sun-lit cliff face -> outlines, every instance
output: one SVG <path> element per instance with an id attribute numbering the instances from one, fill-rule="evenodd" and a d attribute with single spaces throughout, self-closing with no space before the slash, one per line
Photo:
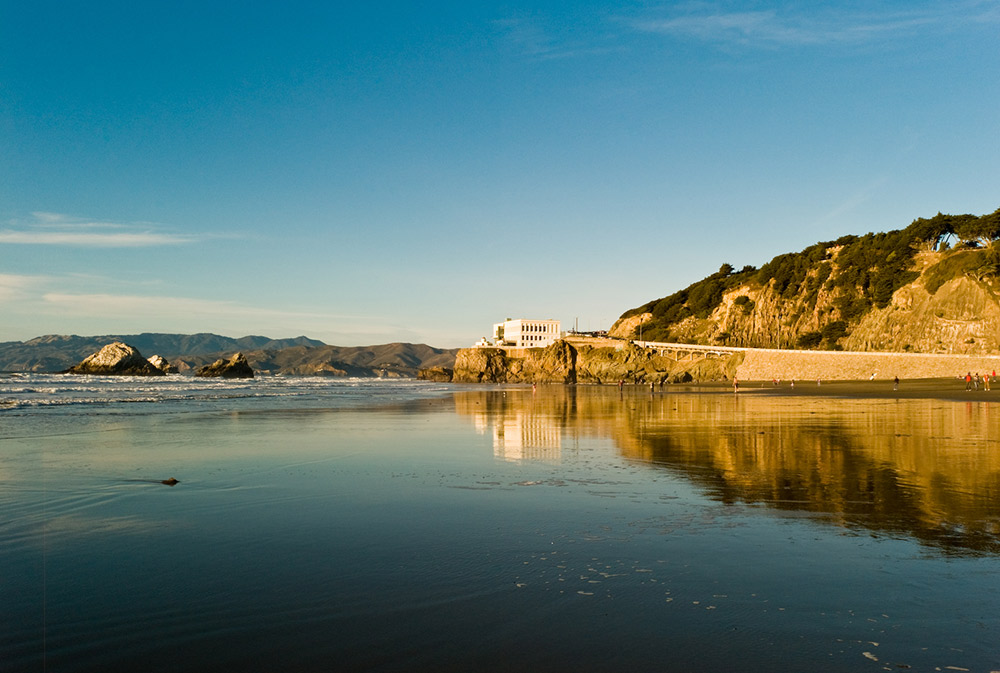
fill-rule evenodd
<path id="1" fill-rule="evenodd" d="M 453 379 L 457 383 L 614 383 L 620 381 L 631 383 L 657 383 L 715 380 L 732 377 L 740 357 L 678 361 L 671 358 L 626 342 L 620 342 L 614 347 L 595 347 L 561 340 L 546 348 L 520 349 L 512 350 L 481 348 L 460 349 L 456 357 Z"/>
<path id="2" fill-rule="evenodd" d="M 622 457 L 649 464 L 686 478 L 724 503 L 740 503 L 814 513 L 831 525 L 905 535 L 946 550 L 1000 552 L 1000 441 L 992 437 L 992 429 L 1000 418 L 989 404 L 944 403 L 934 400 L 863 400 L 716 394 L 676 394 L 654 395 L 609 389 L 544 386 L 537 390 L 465 391 L 455 394 L 457 413 L 471 417 L 482 432 L 493 434 L 496 457 L 506 460 L 562 460 L 562 450 L 582 438 L 612 439 Z"/>
<path id="3" fill-rule="evenodd" d="M 624 313 L 609 332 L 618 338 L 638 338 L 640 332 L 646 340 L 768 348 L 982 354 L 1000 353 L 1000 240 L 984 248 L 964 247 L 946 250 L 928 249 L 928 242 L 913 238 L 911 229 L 814 245 L 799 253 L 779 256 L 759 269 L 749 266 L 738 272 L 724 264 L 720 271 L 680 291 Z"/>

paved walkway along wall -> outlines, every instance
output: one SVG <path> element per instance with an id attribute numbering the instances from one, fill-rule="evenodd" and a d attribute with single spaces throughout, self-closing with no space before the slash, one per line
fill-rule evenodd
<path id="1" fill-rule="evenodd" d="M 1000 356 L 980 356 L 858 352 L 776 350 L 766 349 L 747 349 L 742 363 L 737 367 L 736 376 L 742 380 L 770 380 L 775 378 L 783 380 L 866 380 L 874 376 L 878 379 L 891 379 L 897 376 L 902 379 L 948 377 L 964 376 L 967 372 L 985 374 L 1000 370 Z"/>

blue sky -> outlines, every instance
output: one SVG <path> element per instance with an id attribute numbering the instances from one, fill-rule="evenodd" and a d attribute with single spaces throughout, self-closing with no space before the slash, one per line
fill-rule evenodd
<path id="1" fill-rule="evenodd" d="M 983 214 L 1000 207 L 1000 0 L 940 2 L 512 2 L 498 3 L 28 2 L 0 0 L 0 340 L 22 340 L 48 333 L 214 332 L 229 335 L 308 336 L 341 346 L 406 341 L 451 347 L 470 344 L 505 317 L 555 318 L 588 329 L 608 328 L 623 311 L 682 288 L 729 263 L 738 268 L 846 234 L 895 229 L 939 212 Z"/>

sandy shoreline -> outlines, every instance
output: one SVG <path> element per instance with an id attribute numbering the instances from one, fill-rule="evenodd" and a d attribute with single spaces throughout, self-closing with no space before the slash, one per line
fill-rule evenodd
<path id="1" fill-rule="evenodd" d="M 1000 383 L 993 384 L 993 390 L 987 391 L 981 381 L 979 389 L 965 390 L 965 380 L 957 378 L 924 378 L 920 379 L 900 379 L 898 390 L 894 390 L 894 380 L 855 380 L 807 381 L 796 380 L 793 386 L 789 380 L 780 381 L 777 386 L 770 380 L 740 381 L 739 395 L 749 395 L 855 398 L 860 399 L 937 399 L 953 401 L 983 402 L 1000 401 Z M 690 384 L 669 384 L 650 390 L 649 384 L 625 384 L 625 392 L 649 394 L 694 393 L 733 393 L 733 386 L 731 382 L 716 381 Z M 593 384 L 578 384 L 583 388 Z M 598 387 L 610 387 L 600 383 Z"/>
<path id="2" fill-rule="evenodd" d="M 894 389 L 894 380 L 856 380 L 812 381 L 795 381 L 793 386 L 790 381 L 781 381 L 777 386 L 771 381 L 740 381 L 739 394 L 794 396 L 810 396 L 851 398 L 900 399 L 934 399 L 983 402 L 1000 401 L 1000 388 L 994 386 L 993 390 L 987 391 L 981 382 L 978 390 L 966 390 L 965 380 L 957 378 L 925 378 L 921 379 L 900 379 L 898 389 Z M 696 387 L 732 390 L 732 383 L 704 384 Z"/>

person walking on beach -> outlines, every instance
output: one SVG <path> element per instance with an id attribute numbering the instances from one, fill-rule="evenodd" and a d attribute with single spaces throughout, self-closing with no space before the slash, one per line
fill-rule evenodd
<path id="1" fill-rule="evenodd" d="M 971 372 L 968 372 L 965 377 L 966 387 L 965 389 L 968 391 L 972 389 L 972 379 Z"/>
<path id="2" fill-rule="evenodd" d="M 894 376 L 894 385 L 893 389 L 894 391 L 898 391 L 899 387 L 899 380 L 898 376 Z"/>
<path id="3" fill-rule="evenodd" d="M 739 391 L 739 384 L 738 380 L 739 379 L 734 376 L 733 382 L 734 392 L 738 393 Z"/>
<path id="4" fill-rule="evenodd" d="M 991 391 L 990 381 L 991 383 L 991 377 L 989 373 L 983 375 L 984 387 L 984 391 Z"/>
<path id="5" fill-rule="evenodd" d="M 975 390 L 979 391 L 980 385 L 980 374 L 977 372 L 974 378 Z"/>

